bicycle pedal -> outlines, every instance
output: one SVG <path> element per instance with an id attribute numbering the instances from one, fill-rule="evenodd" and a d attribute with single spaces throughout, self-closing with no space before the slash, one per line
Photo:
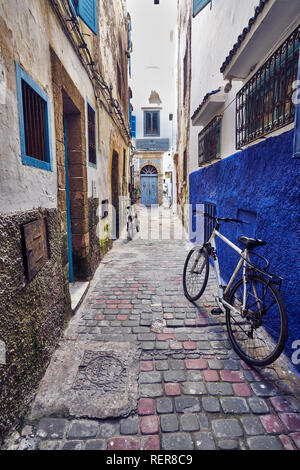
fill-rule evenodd
<path id="1" fill-rule="evenodd" d="M 214 315 L 219 315 L 223 313 L 221 308 L 217 307 L 215 309 L 214 307 L 211 311 L 211 314 Z"/>

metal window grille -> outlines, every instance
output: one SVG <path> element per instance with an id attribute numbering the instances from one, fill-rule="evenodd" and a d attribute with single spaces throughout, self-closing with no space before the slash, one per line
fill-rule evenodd
<path id="1" fill-rule="evenodd" d="M 297 78 L 299 47 L 299 37 L 300 27 L 298 26 L 295 30 L 274 53 L 244 86 L 237 95 L 236 104 L 236 148 L 239 149 L 248 144 L 294 121 L 295 109 L 292 99 L 293 93 L 293 83 Z"/>
<path id="2" fill-rule="evenodd" d="M 147 165 L 143 167 L 140 173 L 142 175 L 156 175 L 158 174 L 157 170 L 154 166 L 150 165 Z"/>
<path id="3" fill-rule="evenodd" d="M 46 162 L 48 157 L 47 152 L 47 139 L 46 116 L 46 102 L 22 79 L 22 93 L 23 109 L 24 125 L 25 137 L 26 155 L 33 158 Z"/>
<path id="4" fill-rule="evenodd" d="M 199 167 L 206 163 L 213 160 L 220 158 L 221 131 L 222 116 L 217 116 L 199 133 L 198 140 L 198 161 Z"/>
<path id="5" fill-rule="evenodd" d="M 88 105 L 88 146 L 89 146 L 88 150 L 88 154 L 89 162 L 95 165 L 96 165 L 96 140 L 95 115 L 95 111 L 90 107 L 92 106 Z"/>
<path id="6" fill-rule="evenodd" d="M 208 242 L 211 236 L 214 229 L 215 224 L 214 220 L 209 217 L 210 216 L 211 216 L 215 217 L 217 213 L 217 209 L 215 204 L 208 202 L 204 202 L 204 214 L 205 212 L 204 221 L 204 243 Z"/>

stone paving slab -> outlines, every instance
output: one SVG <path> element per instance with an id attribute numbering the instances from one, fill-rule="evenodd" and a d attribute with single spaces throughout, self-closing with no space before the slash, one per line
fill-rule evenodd
<path id="1" fill-rule="evenodd" d="M 98 418 L 105 418 L 126 416 L 137 409 L 139 363 L 140 349 L 129 343 L 106 343 L 64 342 L 53 355 L 52 360 L 41 383 L 30 413 L 30 419 L 35 420 L 48 416 L 58 416 Z M 83 430 L 87 430 L 89 422 L 83 425 Z M 75 422 L 70 431 L 73 438 L 72 429 L 77 427 Z M 97 437 L 94 435 L 84 435 L 80 437 Z"/>
<path id="2" fill-rule="evenodd" d="M 183 294 L 182 281 L 183 264 L 191 244 L 182 239 L 160 240 L 154 230 L 154 239 L 146 240 L 136 236 L 130 243 L 118 240 L 99 268 L 84 302 L 66 331 L 63 349 L 70 362 L 75 361 L 72 377 L 65 373 L 65 356 L 54 355 L 50 367 L 52 379 L 61 381 L 56 397 L 59 403 L 67 405 L 57 407 L 52 396 L 51 380 L 42 382 L 36 403 L 40 403 L 41 397 L 51 397 L 43 412 L 41 407 L 33 408 L 34 419 L 8 441 L 9 448 L 129 450 L 188 450 L 241 449 L 300 450 L 300 392 L 299 379 L 283 356 L 265 369 L 252 368 L 244 363 L 231 348 L 225 327 L 224 316 L 212 317 L 209 312 L 215 305 L 213 297 L 215 279 L 211 274 L 204 296 L 195 304 L 189 303 Z M 65 394 L 65 386 L 76 379 L 88 389 L 86 378 L 80 369 L 83 359 L 83 350 L 97 351 L 102 348 L 120 352 L 123 343 L 127 354 L 134 350 L 131 364 L 135 371 L 131 385 L 134 390 L 129 408 L 127 402 L 114 408 L 120 412 L 108 413 L 116 419 L 103 418 L 111 405 L 107 398 L 96 408 L 89 400 L 81 399 L 79 414 L 70 411 L 70 404 L 59 395 Z M 174 216 L 170 222 L 175 234 L 183 230 L 178 218 Z M 141 210 L 140 217 L 142 226 L 148 214 Z M 169 217 L 171 211 L 165 211 L 162 217 Z M 104 382 L 101 389 L 104 396 L 110 393 L 103 390 Z M 101 362 L 96 369 L 101 374 Z"/>

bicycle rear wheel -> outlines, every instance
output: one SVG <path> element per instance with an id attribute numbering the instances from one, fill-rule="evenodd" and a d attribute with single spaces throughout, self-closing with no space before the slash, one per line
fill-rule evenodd
<path id="1" fill-rule="evenodd" d="M 209 256 L 206 248 L 203 246 L 200 248 L 198 247 L 191 250 L 188 255 L 185 262 L 183 274 L 183 283 L 184 293 L 188 300 L 195 301 L 199 299 L 203 293 L 206 287 L 208 279 L 209 273 Z"/>
<path id="2" fill-rule="evenodd" d="M 229 336 L 234 350 L 246 363 L 256 366 L 265 366 L 273 362 L 279 357 L 283 350 L 287 339 L 288 331 L 288 322 L 285 307 L 279 292 L 266 279 L 255 276 L 251 276 L 247 280 L 245 288 L 246 290 L 246 307 L 244 311 L 242 310 L 244 289 L 243 284 L 243 279 L 239 280 L 233 287 L 231 291 L 228 303 L 238 311 L 234 312 L 228 308 L 226 310 L 226 324 Z"/>

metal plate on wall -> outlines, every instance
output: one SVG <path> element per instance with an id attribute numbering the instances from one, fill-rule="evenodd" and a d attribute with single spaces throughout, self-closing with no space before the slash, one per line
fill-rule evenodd
<path id="1" fill-rule="evenodd" d="M 47 219 L 43 218 L 24 225 L 23 228 L 26 255 L 27 267 L 27 276 L 30 282 L 45 264 L 49 258 L 48 247 L 46 220 Z"/>

